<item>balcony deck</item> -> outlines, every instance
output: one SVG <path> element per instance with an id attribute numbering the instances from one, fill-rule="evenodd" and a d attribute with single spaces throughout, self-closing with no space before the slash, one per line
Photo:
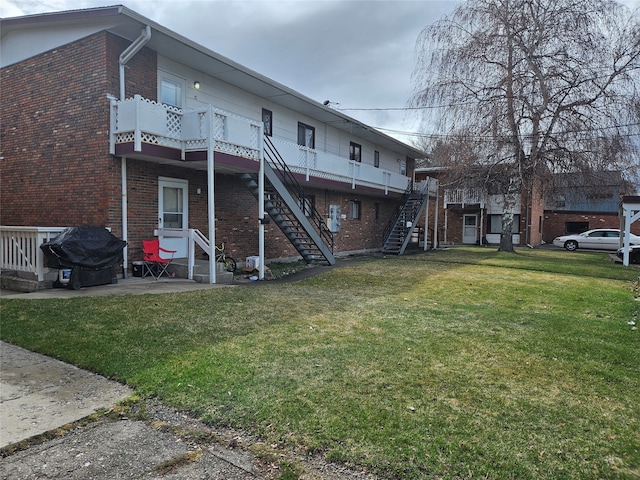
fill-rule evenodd
<path id="1" fill-rule="evenodd" d="M 202 170 L 207 168 L 207 152 L 210 147 L 216 154 L 216 170 L 223 173 L 239 173 L 258 170 L 262 151 L 262 123 L 233 114 L 211 106 L 205 109 L 188 111 L 161 104 L 137 95 L 133 98 L 124 100 L 111 99 L 111 122 L 110 153 Z M 272 137 L 272 141 L 291 170 L 304 182 L 320 184 L 330 183 L 345 189 L 383 190 L 385 194 L 404 192 L 410 179 L 404 175 L 354 161 L 315 149 L 306 148 L 279 138 Z"/>

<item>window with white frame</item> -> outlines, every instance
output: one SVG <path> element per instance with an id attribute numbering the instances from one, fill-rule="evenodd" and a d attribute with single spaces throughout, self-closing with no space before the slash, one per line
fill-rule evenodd
<path id="1" fill-rule="evenodd" d="M 186 82 L 185 79 L 169 73 L 160 71 L 158 81 L 159 92 L 158 95 L 159 101 L 163 104 L 173 106 L 180 108 L 184 107 L 184 99 Z"/>
<path id="2" fill-rule="evenodd" d="M 380 164 L 380 155 L 379 151 L 374 151 L 374 167 L 379 168 Z"/>

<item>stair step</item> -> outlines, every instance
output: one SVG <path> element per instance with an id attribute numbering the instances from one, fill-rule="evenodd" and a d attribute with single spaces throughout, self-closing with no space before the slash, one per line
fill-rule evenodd
<path id="1" fill-rule="evenodd" d="M 297 195 L 292 195 L 286 186 L 281 182 L 285 178 L 287 169 L 280 155 L 267 137 L 265 137 L 265 152 L 268 160 L 265 164 L 265 182 L 263 199 L 265 210 L 302 257 L 308 262 L 319 260 L 331 264 L 335 261 L 327 246 L 323 242 L 321 234 L 313 229 L 313 225 L 308 225 L 308 221 L 298 210 L 298 206 L 293 204 Z M 257 175 L 248 173 L 239 175 L 253 195 L 260 201 Z M 273 169 L 272 164 L 278 164 L 282 166 L 279 172 Z M 321 242 L 321 245 L 317 245 L 316 241 Z M 290 207 L 287 202 L 293 203 Z"/>

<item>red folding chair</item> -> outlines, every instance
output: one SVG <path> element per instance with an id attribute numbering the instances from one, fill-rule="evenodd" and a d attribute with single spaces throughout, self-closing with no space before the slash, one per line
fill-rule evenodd
<path id="1" fill-rule="evenodd" d="M 164 274 L 169 275 L 167 269 L 173 259 L 176 250 L 171 250 L 165 249 L 160 246 L 159 239 L 153 239 L 151 240 L 143 240 L 144 266 L 143 277 L 150 275 L 156 280 Z M 161 252 L 171 254 L 171 258 L 164 258 L 160 256 Z"/>

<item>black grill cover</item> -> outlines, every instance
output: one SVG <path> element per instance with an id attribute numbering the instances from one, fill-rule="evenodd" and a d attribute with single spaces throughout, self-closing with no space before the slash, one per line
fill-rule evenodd
<path id="1" fill-rule="evenodd" d="M 43 251 L 49 267 L 54 268 L 71 268 L 76 267 L 88 269 L 101 269 L 123 263 L 123 250 L 126 245 L 125 241 L 119 239 L 103 227 L 70 227 L 61 232 L 58 236 L 40 246 Z"/>

